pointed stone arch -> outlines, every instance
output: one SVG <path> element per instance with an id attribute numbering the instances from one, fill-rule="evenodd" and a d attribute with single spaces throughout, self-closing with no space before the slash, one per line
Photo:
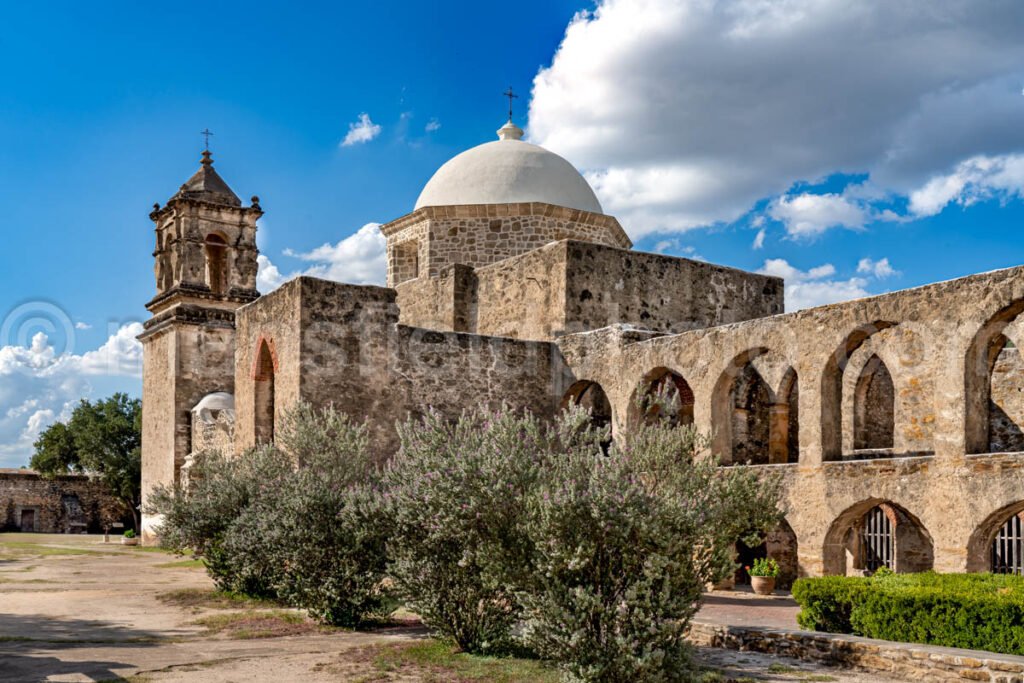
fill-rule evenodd
<path id="1" fill-rule="evenodd" d="M 843 451 L 843 375 L 853 353 L 864 344 L 867 339 L 878 332 L 896 326 L 895 322 L 878 320 L 859 326 L 846 335 L 830 356 L 822 373 L 821 384 L 821 438 L 822 460 L 841 460 Z"/>
<path id="2" fill-rule="evenodd" d="M 563 396 L 559 409 L 563 411 L 572 406 L 580 406 L 589 412 L 592 426 L 599 429 L 607 428 L 611 430 L 613 423 L 613 410 L 610 402 L 604 390 L 599 383 L 588 380 L 579 380 L 570 386 Z M 609 430 L 609 438 L 604 445 L 606 450 L 610 447 L 613 433 Z"/>
<path id="3" fill-rule="evenodd" d="M 645 374 L 634 391 L 629 406 L 630 425 L 635 426 L 666 418 L 673 426 L 693 425 L 694 418 L 695 396 L 689 384 L 681 374 L 665 366 L 660 366 Z M 664 414 L 666 400 L 675 406 L 675 411 L 670 415 Z"/>
<path id="4" fill-rule="evenodd" d="M 892 376 L 883 360 L 874 353 L 865 364 L 857 380 L 854 395 L 854 446 L 854 450 L 869 450 L 892 449 L 894 445 L 895 413 L 895 391 Z"/>
<path id="5" fill-rule="evenodd" d="M 822 552 L 824 575 L 855 575 L 870 572 L 883 565 L 901 573 L 926 571 L 932 569 L 934 561 L 934 545 L 931 535 L 917 517 L 895 502 L 878 498 L 869 498 L 853 505 L 836 517 L 826 534 Z M 878 543 L 891 543 L 888 549 L 879 548 Z"/>
<path id="6" fill-rule="evenodd" d="M 254 387 L 254 410 L 253 408 L 255 438 L 257 444 L 270 443 L 274 440 L 276 411 L 275 398 L 275 379 L 278 369 L 277 359 L 272 340 L 265 338 L 261 336 L 257 343 L 253 373 Z"/>
<path id="7" fill-rule="evenodd" d="M 1024 499 L 999 508 L 989 515 L 973 532 L 968 542 L 966 571 L 971 572 L 1021 573 L 1024 568 L 1024 542 L 1021 538 L 1021 532 L 1024 527 Z"/>
<path id="8" fill-rule="evenodd" d="M 1000 360 L 1006 365 L 1019 362 L 1022 341 L 1014 326 L 1024 309 L 1024 298 L 1013 302 L 999 310 L 982 325 L 971 341 L 965 360 L 964 395 L 965 450 L 968 454 L 993 452 L 994 447 L 1001 450 L 1005 447 L 1024 449 L 1024 437 L 1018 441 L 1012 427 L 995 411 L 1000 409 L 1019 431 L 1024 427 L 1024 416 L 1016 420 L 1007 411 L 1007 407 L 993 401 L 993 382 L 1002 377 L 1012 376 L 1013 367 L 1006 367 L 1007 373 L 996 373 Z M 999 435 L 1001 421 L 1007 434 Z"/>

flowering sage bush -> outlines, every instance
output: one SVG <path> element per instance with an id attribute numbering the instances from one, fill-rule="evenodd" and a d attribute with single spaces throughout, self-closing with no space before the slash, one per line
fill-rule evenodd
<path id="1" fill-rule="evenodd" d="M 314 618 L 334 625 L 355 626 L 367 619 L 389 613 L 393 605 L 385 586 L 386 530 L 380 519 L 379 471 L 369 446 L 365 426 L 330 408 L 319 411 L 301 403 L 284 416 L 274 447 L 262 447 L 231 460 L 215 454 L 202 457 L 189 490 L 164 491 L 156 497 L 166 517 L 161 532 L 164 544 L 177 549 L 192 548 L 205 560 L 219 587 L 249 594 L 274 595 L 294 606 L 306 609 Z"/>
<path id="2" fill-rule="evenodd" d="M 534 551 L 532 569 L 516 593 L 525 623 L 524 642 L 541 656 L 555 662 L 569 681 L 685 681 L 693 678 L 684 637 L 688 622 L 698 608 L 704 586 L 728 576 L 736 568 L 732 558 L 736 539 L 774 526 L 779 518 L 780 480 L 739 468 L 720 468 L 703 453 L 708 441 L 690 428 L 657 423 L 639 427 L 623 446 L 616 443 L 605 458 L 585 449 L 569 449 L 559 458 L 550 458 L 528 507 L 527 541 Z"/>
<path id="3" fill-rule="evenodd" d="M 505 408 L 496 411 L 473 410 L 452 421 L 435 412 L 400 427 L 401 447 L 386 471 L 386 505 L 391 526 L 389 549 L 391 572 L 400 594 L 431 628 L 455 641 L 464 651 L 482 653 L 504 651 L 512 645 L 511 630 L 521 619 L 516 587 L 531 570 L 534 552 L 529 528 L 528 498 L 533 495 L 551 458 L 577 447 L 600 453 L 598 437 L 564 419 L 552 425 L 527 414 Z"/>

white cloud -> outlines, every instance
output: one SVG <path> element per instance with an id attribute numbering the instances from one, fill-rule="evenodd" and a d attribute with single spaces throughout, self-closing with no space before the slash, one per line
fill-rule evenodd
<path id="1" fill-rule="evenodd" d="M 37 331 L 25 346 L 16 343 L 0 347 L 0 466 L 16 467 L 27 463 L 32 451 L 32 444 L 42 430 L 57 420 L 69 417 L 71 409 L 80 399 L 90 397 L 94 390 L 94 383 L 107 383 L 113 378 L 128 378 L 134 381 L 141 377 L 141 345 L 134 337 L 142 331 L 141 323 L 132 323 L 115 328 L 105 343 L 97 349 L 79 355 L 72 353 L 58 353 L 46 333 Z"/>
<path id="2" fill-rule="evenodd" d="M 858 263 L 857 272 L 863 274 L 870 274 L 877 278 L 881 279 L 900 274 L 894 269 L 890 265 L 888 257 L 874 262 L 871 258 L 862 258 Z"/>
<path id="3" fill-rule="evenodd" d="M 74 327 L 78 330 L 88 330 L 92 328 L 92 325 L 81 321 L 75 323 Z"/>
<path id="4" fill-rule="evenodd" d="M 369 223 L 336 244 L 325 244 L 308 252 L 296 252 L 290 249 L 285 250 L 284 255 L 310 263 L 309 267 L 283 275 L 267 256 L 261 254 L 258 258 L 257 284 L 260 291 L 265 294 L 293 278 L 304 275 L 354 284 L 384 285 L 386 277 L 386 243 L 378 223 Z"/>
<path id="5" fill-rule="evenodd" d="M 425 132 L 432 132 L 437 130 L 441 128 L 441 123 L 435 118 L 430 119 L 425 127 Z"/>
<path id="6" fill-rule="evenodd" d="M 803 272 L 781 259 L 767 259 L 763 267 L 756 272 L 783 278 L 785 285 L 785 309 L 790 312 L 802 309 L 868 296 L 869 292 L 865 288 L 869 281 L 862 277 L 855 277 L 845 280 L 828 279 L 836 274 L 835 267 L 828 263 Z"/>
<path id="7" fill-rule="evenodd" d="M 783 278 L 785 286 L 785 309 L 790 312 L 803 309 L 872 295 L 867 288 L 872 280 L 881 279 L 900 274 L 891 265 L 888 258 L 883 258 L 877 261 L 865 257 L 858 262 L 857 271 L 859 275 L 846 279 L 839 279 L 835 277 L 837 270 L 832 264 L 828 263 L 803 271 L 793 266 L 783 258 L 766 259 L 762 268 L 756 272 Z"/>
<path id="8" fill-rule="evenodd" d="M 766 230 L 762 228 L 758 230 L 758 231 L 753 241 L 752 246 L 753 250 L 758 250 L 763 248 L 766 235 Z"/>
<path id="9" fill-rule="evenodd" d="M 1019 89 L 1024 76 L 1024 16 L 1018 0 L 995 0 L 981 4 L 967 0 L 790 0 L 776 3 L 742 0 L 599 0 L 595 11 L 576 14 L 549 66 L 535 76 L 529 119 L 529 137 L 583 167 L 606 209 L 619 217 L 632 237 L 737 220 L 764 198 L 779 197 L 801 182 L 815 182 L 836 173 L 865 174 L 880 194 L 898 198 L 919 194 L 911 208 L 923 216 L 951 202 L 983 198 L 994 183 L 1020 191 L 1021 183 L 1010 167 L 1024 147 L 1024 102 Z M 872 219 L 892 220 L 895 216 L 866 209 L 875 199 L 846 194 L 819 200 L 784 198 L 785 219 L 795 235 L 810 236 L 834 226 L 857 227 Z M 980 156 L 1005 161 L 1003 178 L 983 171 L 983 181 L 964 182 L 963 162 Z"/>
<path id="10" fill-rule="evenodd" d="M 870 216 L 866 209 L 843 195 L 835 194 L 802 194 L 783 196 L 773 200 L 768 209 L 769 216 L 783 223 L 789 236 L 800 238 L 814 237 L 833 227 L 843 227 L 851 229 L 862 229 Z"/>
<path id="11" fill-rule="evenodd" d="M 951 203 L 967 206 L 986 199 L 998 198 L 1004 201 L 1016 197 L 1024 197 L 1024 154 L 1013 154 L 992 157 L 981 155 L 960 162 L 952 172 L 934 176 L 920 188 L 910 193 L 909 210 L 917 216 L 935 215 Z"/>
<path id="12" fill-rule="evenodd" d="M 351 146 L 366 143 L 374 139 L 381 133 L 382 129 L 380 125 L 373 123 L 370 117 L 367 113 L 360 113 L 358 121 L 349 124 L 349 129 L 345 137 L 340 144 L 342 146 Z"/>

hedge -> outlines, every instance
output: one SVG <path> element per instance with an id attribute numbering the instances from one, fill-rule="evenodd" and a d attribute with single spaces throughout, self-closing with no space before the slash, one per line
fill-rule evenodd
<path id="1" fill-rule="evenodd" d="M 883 572 L 873 577 L 828 577 L 799 579 L 793 586 L 793 594 L 801 609 L 797 619 L 801 627 L 814 630 L 852 634 L 893 641 L 910 642 L 1024 655 L 1024 577 L 986 574 L 895 574 Z"/>

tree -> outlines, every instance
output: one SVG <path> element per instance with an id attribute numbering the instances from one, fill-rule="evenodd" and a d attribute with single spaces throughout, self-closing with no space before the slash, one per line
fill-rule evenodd
<path id="1" fill-rule="evenodd" d="M 75 408 L 67 423 L 56 423 L 45 430 L 34 444 L 35 452 L 31 460 L 32 468 L 49 477 L 76 472 L 84 472 L 101 480 L 112 496 L 130 510 L 136 529 L 139 528 L 138 509 L 141 499 L 141 401 L 130 397 L 123 393 L 117 393 L 110 397 L 92 403 L 84 399 Z"/>

